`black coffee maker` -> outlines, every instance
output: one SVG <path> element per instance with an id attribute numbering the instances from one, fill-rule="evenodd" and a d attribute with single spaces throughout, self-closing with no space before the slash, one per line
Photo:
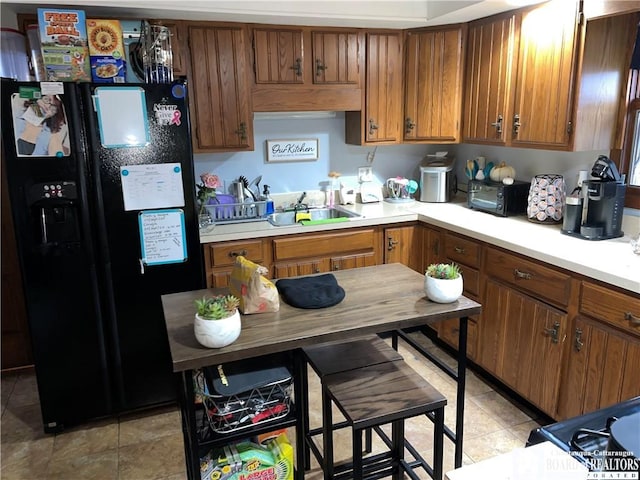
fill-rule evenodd
<path id="1" fill-rule="evenodd" d="M 595 178 L 583 182 L 580 196 L 582 201 L 572 205 L 567 203 L 562 233 L 579 237 L 590 240 L 602 240 L 620 237 L 624 235 L 621 229 L 625 197 L 626 186 L 618 171 L 616 165 L 607 157 L 601 154 L 592 167 L 591 176 Z"/>

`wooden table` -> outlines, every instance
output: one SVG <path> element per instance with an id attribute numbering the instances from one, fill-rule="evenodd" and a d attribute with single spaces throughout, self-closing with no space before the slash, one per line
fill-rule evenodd
<path id="1" fill-rule="evenodd" d="M 194 438 L 195 418 L 193 403 L 192 371 L 198 368 L 260 356 L 295 351 L 302 347 L 330 341 L 345 340 L 368 334 L 404 330 L 454 318 L 460 318 L 456 439 L 456 458 L 462 458 L 462 435 L 466 357 L 466 333 L 467 317 L 480 314 L 481 305 L 463 296 L 458 301 L 447 304 L 432 303 L 424 295 L 424 275 L 400 264 L 383 265 L 332 272 L 347 294 L 342 302 L 332 307 L 314 310 L 305 310 L 292 307 L 281 301 L 279 312 L 242 316 L 242 333 L 235 343 L 220 349 L 208 349 L 198 344 L 193 333 L 194 303 L 197 298 L 226 291 L 221 289 L 203 290 L 163 295 L 162 300 L 174 371 L 180 374 L 181 392 L 180 396 L 187 467 L 189 478 L 199 479 L 199 462 Z M 304 469 L 299 468 L 304 459 L 302 448 L 297 448 L 296 458 L 298 478 L 304 478 Z M 295 398 L 306 395 L 296 375 L 294 380 Z M 300 411 L 296 419 L 296 436 L 306 420 Z M 297 437 L 297 445 L 302 445 L 301 437 Z"/>

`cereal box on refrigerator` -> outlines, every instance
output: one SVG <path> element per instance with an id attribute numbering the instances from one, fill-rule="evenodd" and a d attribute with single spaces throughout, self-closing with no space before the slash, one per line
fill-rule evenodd
<path id="1" fill-rule="evenodd" d="M 122 28 L 119 20 L 87 19 L 86 23 L 87 27 L 88 43 L 90 58 L 92 81 L 99 83 L 124 83 L 126 74 Z"/>
<path id="2" fill-rule="evenodd" d="M 38 20 L 42 54 L 45 67 L 45 76 L 47 81 L 87 81 L 91 80 L 84 10 L 70 10 L 54 8 L 38 8 Z"/>

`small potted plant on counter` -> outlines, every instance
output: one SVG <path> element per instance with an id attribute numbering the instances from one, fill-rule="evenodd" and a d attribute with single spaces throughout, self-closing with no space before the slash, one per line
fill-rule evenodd
<path id="1" fill-rule="evenodd" d="M 228 345 L 232 343 L 239 337 L 241 329 L 241 317 L 238 309 L 239 303 L 238 298 L 232 295 L 220 295 L 208 298 L 204 297 L 200 300 L 196 300 L 196 311 L 194 325 L 194 333 L 199 343 L 206 347 L 213 348 L 220 348 Z"/>
<path id="2" fill-rule="evenodd" d="M 462 293 L 463 289 L 463 278 L 459 266 L 455 264 L 440 263 L 429 265 L 425 273 L 425 279 L 424 288 L 428 298 L 433 301 L 439 303 L 448 303 L 456 301 Z"/>

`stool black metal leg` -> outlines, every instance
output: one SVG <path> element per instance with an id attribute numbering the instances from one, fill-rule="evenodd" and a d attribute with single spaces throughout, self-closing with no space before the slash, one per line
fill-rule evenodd
<path id="1" fill-rule="evenodd" d="M 404 420 L 397 420 L 392 423 L 392 441 L 391 452 L 393 463 L 393 474 L 392 476 L 393 480 L 402 480 L 404 476 L 404 472 L 401 461 L 404 457 L 404 445 L 405 441 L 404 436 Z"/>
<path id="2" fill-rule="evenodd" d="M 353 428 L 352 432 L 353 452 L 353 476 L 354 480 L 363 478 L 363 459 L 362 452 L 363 448 L 362 443 L 362 429 Z"/>
<path id="3" fill-rule="evenodd" d="M 434 447 L 433 470 L 433 480 L 442 480 L 443 476 L 443 450 L 444 428 L 444 407 L 434 411 Z"/>
<path id="4" fill-rule="evenodd" d="M 332 408 L 332 404 L 330 396 L 322 384 L 322 416 L 323 420 L 322 424 L 323 436 L 323 464 L 322 466 L 325 480 L 332 480 L 333 478 L 334 461 L 333 448 L 333 431 Z"/>

